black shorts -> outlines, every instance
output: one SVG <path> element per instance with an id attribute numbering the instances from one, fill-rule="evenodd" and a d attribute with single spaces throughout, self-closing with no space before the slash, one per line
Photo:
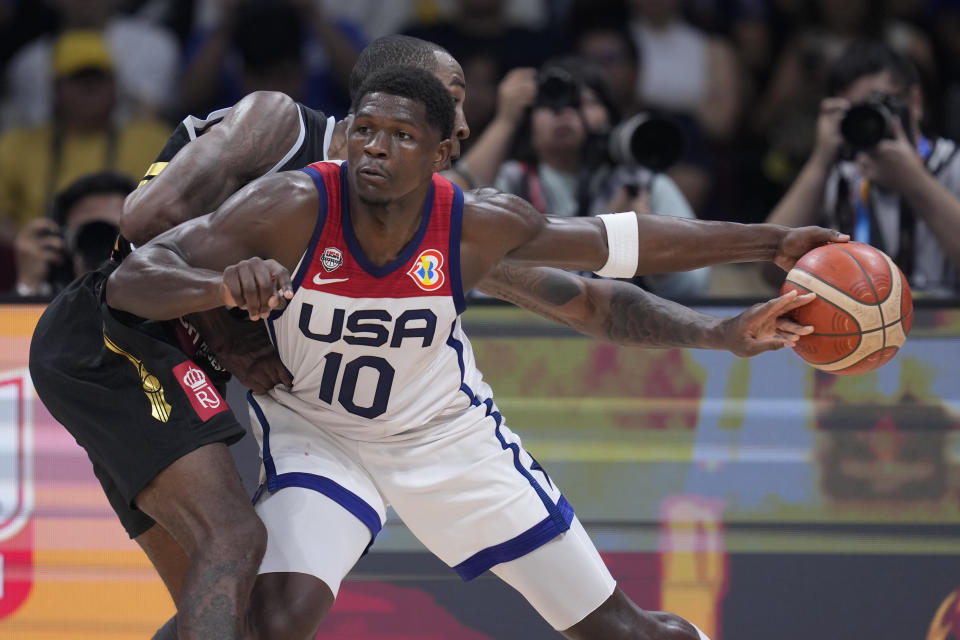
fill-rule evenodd
<path id="1" fill-rule="evenodd" d="M 96 474 L 111 504 L 131 538 L 139 536 L 155 523 L 135 506 L 134 500 L 139 491 L 171 463 L 204 445 L 220 442 L 233 444 L 245 433 L 207 372 L 192 362 L 180 348 L 169 323 L 148 321 L 109 308 L 104 301 L 103 286 L 115 266 L 110 264 L 73 282 L 49 305 L 37 324 L 30 347 L 30 372 L 37 394 L 55 419 L 65 426 L 90 457 Z"/>

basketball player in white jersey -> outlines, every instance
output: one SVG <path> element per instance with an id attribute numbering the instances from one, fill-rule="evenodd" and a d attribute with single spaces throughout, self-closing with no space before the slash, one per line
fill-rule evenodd
<path id="1" fill-rule="evenodd" d="M 293 375 L 293 384 L 250 399 L 260 432 L 268 494 L 257 507 L 279 552 L 267 552 L 261 572 L 281 577 L 254 596 L 254 606 L 270 606 L 287 627 L 275 637 L 311 637 L 348 570 L 374 539 L 389 503 L 423 543 L 467 579 L 490 569 L 520 591 L 553 626 L 571 638 L 698 638 L 692 625 L 675 616 L 641 611 L 618 589 L 561 493 L 505 426 L 459 326 L 464 291 L 479 285 L 500 262 L 589 270 L 614 276 L 634 275 L 655 268 L 689 269 L 722 261 L 767 259 L 787 269 L 807 250 L 841 236 L 825 229 L 701 222 L 626 213 L 599 219 L 558 220 L 542 216 L 525 201 L 490 190 L 466 195 L 433 172 L 447 163 L 455 106 L 441 83 L 424 71 L 405 67 L 373 75 L 359 92 L 347 140 L 347 164 L 318 163 L 303 171 L 264 177 L 243 188 L 214 213 L 183 224 L 134 252 L 111 276 L 106 293 L 109 306 L 158 321 L 226 305 L 245 308 L 252 319 L 264 318 L 282 361 Z M 799 301 L 791 296 L 775 302 L 776 312 L 750 337 L 767 349 L 791 342 L 777 333 L 775 317 Z"/>

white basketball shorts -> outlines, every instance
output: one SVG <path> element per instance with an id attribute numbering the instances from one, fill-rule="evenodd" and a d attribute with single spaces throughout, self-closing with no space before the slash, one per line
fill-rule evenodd
<path id="1" fill-rule="evenodd" d="M 556 629 L 566 629 L 596 608 L 613 592 L 614 582 L 584 530 L 576 523 L 570 535 L 564 535 L 576 521 L 572 509 L 552 480 L 505 425 L 491 399 L 459 414 L 452 420 L 440 421 L 390 439 L 372 442 L 358 441 L 321 429 L 268 396 L 250 396 L 251 423 L 261 446 L 267 493 L 255 505 L 268 530 L 268 547 L 260 573 L 284 571 L 313 574 L 325 582 L 336 595 L 341 580 L 381 530 L 389 504 L 416 537 L 467 581 L 496 566 L 496 574 L 518 589 Z M 335 517 L 334 504 L 351 514 L 353 518 Z M 523 561 L 537 564 L 533 575 Z M 523 569 L 511 571 L 518 558 Z"/>

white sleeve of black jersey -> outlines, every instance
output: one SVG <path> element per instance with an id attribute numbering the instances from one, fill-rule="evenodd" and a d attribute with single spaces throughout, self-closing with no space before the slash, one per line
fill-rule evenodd
<path id="1" fill-rule="evenodd" d="M 312 163 L 329 159 L 328 154 L 336 119 L 332 116 L 328 117 L 322 112 L 297 103 L 299 110 L 301 131 L 300 136 L 294 146 L 277 165 L 270 171 L 280 171 L 300 169 Z"/>
<path id="2" fill-rule="evenodd" d="M 297 103 L 299 132 L 296 141 L 284 155 L 267 173 L 301 168 L 315 162 L 328 159 L 328 152 L 335 122 L 335 118 L 327 116 L 321 112 Z M 179 150 L 209 130 L 224 119 L 230 107 L 211 112 L 204 118 L 188 116 L 182 120 L 168 139 L 164 147 L 149 168 L 140 183 L 142 185 L 160 173 Z"/>

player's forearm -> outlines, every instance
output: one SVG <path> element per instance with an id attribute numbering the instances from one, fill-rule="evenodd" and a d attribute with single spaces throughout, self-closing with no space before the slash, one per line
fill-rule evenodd
<path id="1" fill-rule="evenodd" d="M 782 241 L 789 229 L 783 226 L 768 224 L 744 224 L 725 222 L 695 220 L 649 214 L 638 216 L 639 240 L 639 254 L 636 275 L 682 271 L 723 263 L 770 261 L 775 257 Z"/>
<path id="2" fill-rule="evenodd" d="M 548 319 L 564 324 L 590 337 L 617 344 L 650 347 L 686 347 L 716 349 L 725 349 L 721 320 L 655 296 L 632 284 L 613 280 L 590 279 L 555 269 L 523 267 L 500 263 L 477 288 L 485 293 L 510 302 Z"/>
<path id="3" fill-rule="evenodd" d="M 222 274 L 216 271 L 191 267 L 174 251 L 161 244 L 150 244 L 132 253 L 111 275 L 107 284 L 106 299 L 109 306 L 144 318 L 156 320 L 168 320 L 184 315 L 216 308 L 224 305 L 223 295 L 221 290 Z"/>
<path id="4" fill-rule="evenodd" d="M 830 164 L 814 155 L 807 162 L 799 175 L 786 193 L 767 218 L 768 223 L 784 225 L 790 227 L 797 227 L 815 224 L 822 205 L 824 189 L 830 170 Z"/>
<path id="5" fill-rule="evenodd" d="M 678 347 L 683 348 L 725 349 L 721 319 L 651 294 L 632 284 L 618 281 L 591 280 L 588 284 L 588 295 L 598 299 L 597 303 L 591 306 L 596 310 L 590 323 L 591 335 L 617 344 L 658 348 Z"/>

